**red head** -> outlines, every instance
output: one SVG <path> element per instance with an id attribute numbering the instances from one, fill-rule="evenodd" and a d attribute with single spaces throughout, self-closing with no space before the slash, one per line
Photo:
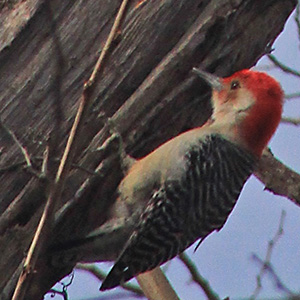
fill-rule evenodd
<path id="1" fill-rule="evenodd" d="M 240 131 L 240 135 L 244 140 L 248 149 L 252 150 L 254 154 L 261 156 L 263 150 L 267 145 L 278 126 L 281 118 L 283 99 L 283 92 L 278 82 L 274 79 L 265 73 L 247 70 L 242 70 L 223 80 L 224 86 L 228 85 L 232 86 L 235 81 L 240 87 L 235 87 L 235 91 L 244 87 L 252 94 L 255 101 L 249 109 L 249 112 L 241 124 Z"/>
<path id="2" fill-rule="evenodd" d="M 283 92 L 278 82 L 274 79 L 265 73 L 248 70 L 243 70 L 233 74 L 232 76 L 222 79 L 212 75 L 213 79 L 206 77 L 204 78 L 212 85 L 213 91 L 213 95 L 212 100 L 214 108 L 213 119 L 220 123 L 227 124 L 231 123 L 231 130 L 235 130 L 233 138 L 237 140 L 250 151 L 257 156 L 261 156 L 263 150 L 267 145 L 275 131 L 279 123 L 281 118 L 283 98 Z M 201 71 L 198 74 L 203 77 Z"/>

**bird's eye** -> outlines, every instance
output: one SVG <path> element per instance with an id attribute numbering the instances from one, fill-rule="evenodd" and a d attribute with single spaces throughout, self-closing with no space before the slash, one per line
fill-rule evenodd
<path id="1" fill-rule="evenodd" d="M 235 80 L 236 81 L 232 81 L 231 84 L 230 90 L 231 88 L 231 90 L 235 90 L 239 88 L 240 88 L 240 83 L 239 82 Z"/>

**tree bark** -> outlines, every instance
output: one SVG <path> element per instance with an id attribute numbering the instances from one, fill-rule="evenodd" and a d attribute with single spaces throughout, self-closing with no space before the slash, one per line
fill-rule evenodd
<path id="1" fill-rule="evenodd" d="M 297 0 L 182 0 L 142 1 L 132 0 L 122 27 L 120 36 L 115 41 L 114 48 L 93 94 L 92 104 L 77 153 L 77 157 L 64 188 L 61 206 L 58 210 L 51 240 L 47 246 L 82 237 L 95 228 L 110 221 L 108 213 L 114 202 L 116 188 L 123 175 L 118 157 L 118 145 L 113 141 L 105 151 L 96 150 L 110 137 L 111 126 L 121 135 L 127 152 L 135 158 L 145 155 L 162 143 L 181 132 L 204 123 L 211 113 L 209 88 L 190 72 L 196 65 L 220 76 L 225 76 L 243 68 L 250 68 L 267 52 L 275 39 L 282 30 L 286 20 L 296 5 Z M 1 299 L 10 299 L 24 255 L 27 250 L 44 206 L 47 193 L 47 180 L 38 179 L 25 169 L 24 158 L 20 149 L 7 130 L 13 132 L 30 156 L 34 169 L 41 169 L 41 158 L 46 146 L 50 144 L 49 165 L 50 176 L 56 168 L 74 117 L 84 82 L 90 74 L 108 34 L 121 0 L 88 1 L 48 0 L 7 1 L 0 8 L 0 118 L 0 176 L 1 180 L 0 201 L 0 291 Z M 70 272 L 77 258 L 69 265 L 58 268 L 51 265 L 45 255 L 41 255 L 27 299 L 40 299 L 54 283 Z M 107 237 L 97 258 L 102 260 L 115 259 L 133 224 L 119 225 L 113 236 Z"/>

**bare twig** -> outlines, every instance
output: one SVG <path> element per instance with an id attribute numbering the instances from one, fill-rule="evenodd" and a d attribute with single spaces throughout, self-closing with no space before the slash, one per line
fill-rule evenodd
<path id="1" fill-rule="evenodd" d="M 213 291 L 212 287 L 211 287 L 206 279 L 202 277 L 198 270 L 196 266 L 186 253 L 181 253 L 178 258 L 182 261 L 189 271 L 191 275 L 193 281 L 199 285 L 202 289 L 209 300 L 220 300 L 220 298 L 215 291 Z"/>
<path id="2" fill-rule="evenodd" d="M 125 14 L 125 13 L 129 0 L 123 0 L 122 2 L 114 23 L 107 40 L 102 50 L 98 60 L 91 75 L 89 79 L 85 85 L 85 89 L 93 85 L 95 81 L 106 56 L 115 38 L 118 33 L 121 23 L 122 20 Z"/>
<path id="3" fill-rule="evenodd" d="M 63 290 L 59 291 L 55 289 L 50 289 L 47 294 L 51 294 L 51 297 L 53 297 L 57 294 L 63 297 L 64 300 L 68 300 L 68 294 L 67 290 L 70 285 L 72 284 L 74 277 L 74 270 L 69 276 L 70 279 L 68 283 L 60 282 L 61 286 L 62 284 L 62 289 Z"/>
<path id="4" fill-rule="evenodd" d="M 286 212 L 283 210 L 281 214 L 279 225 L 278 229 L 274 237 L 268 242 L 268 246 L 266 256 L 263 262 L 262 268 L 257 276 L 256 281 L 257 284 L 255 290 L 251 296 L 252 297 L 249 298 L 253 300 L 257 298 L 262 288 L 262 278 L 270 265 L 271 259 L 272 254 L 275 246 L 282 235 L 283 233 L 283 228 L 286 215 Z"/>
<path id="5" fill-rule="evenodd" d="M 102 281 L 104 280 L 106 276 L 105 272 L 104 272 L 94 264 L 82 264 L 80 263 L 76 265 L 76 269 L 86 271 L 90 273 L 100 280 Z M 136 294 L 137 297 L 143 297 L 144 295 L 142 290 L 137 285 L 126 283 L 122 284 L 121 285 L 122 288 L 135 294 Z"/>
<path id="6" fill-rule="evenodd" d="M 54 297 L 55 295 L 59 295 L 63 297 L 64 300 L 68 300 L 68 294 L 64 291 L 59 291 L 55 289 L 51 289 L 46 293 L 51 295 L 51 297 Z"/>
<path id="7" fill-rule="evenodd" d="M 291 297 L 291 296 L 295 296 L 295 293 L 291 290 L 284 284 L 280 278 L 276 273 L 271 263 L 267 263 L 255 254 L 254 255 L 253 253 L 252 258 L 260 264 L 262 268 L 263 269 L 270 274 L 274 281 L 275 285 L 278 289 L 286 294 Z"/>
<path id="8" fill-rule="evenodd" d="M 41 176 L 33 167 L 30 156 L 27 150 L 21 143 L 13 131 L 8 128 L 2 121 L 0 117 L 0 126 L 13 141 L 17 146 L 20 150 L 25 160 L 26 166 L 26 170 L 38 178 L 42 177 Z M 1 174 L 3 171 L 3 169 L 1 169 Z M 19 165 L 18 162 L 17 165 Z"/>
<path id="9" fill-rule="evenodd" d="M 281 122 L 282 123 L 296 125 L 294 126 L 299 126 L 300 124 L 300 118 L 294 118 L 286 117 L 282 117 Z"/>
<path id="10" fill-rule="evenodd" d="M 14 132 L 9 129 L 2 121 L 0 118 L 0 125 L 2 128 L 10 137 L 15 143 L 18 147 L 22 153 L 26 162 L 26 163 L 28 167 L 32 167 L 32 165 L 30 157 L 25 147 L 23 147 L 23 146 L 16 136 Z"/>
<path id="11" fill-rule="evenodd" d="M 291 74 L 295 76 L 300 77 L 300 72 L 289 67 L 278 60 L 274 55 L 270 54 L 269 53 L 268 57 L 274 64 L 275 65 L 280 68 L 283 72 Z"/>
<path id="12" fill-rule="evenodd" d="M 47 175 L 47 170 L 48 172 L 47 168 L 49 159 L 49 146 L 47 145 L 43 155 L 42 165 L 41 169 L 41 173 L 46 179 Z"/>
<path id="13" fill-rule="evenodd" d="M 287 100 L 295 99 L 296 98 L 300 98 L 300 92 L 294 92 L 296 93 L 287 94 L 283 97 Z"/>
<path id="14" fill-rule="evenodd" d="M 90 96 L 97 78 L 101 65 L 108 56 L 110 47 L 123 17 L 128 0 L 123 0 L 118 13 L 103 50 L 101 53 L 99 58 L 89 79 L 85 85 L 78 109 L 62 158 L 54 181 L 51 187 L 49 196 L 42 216 L 30 247 L 25 261 L 23 270 L 19 278 L 12 300 L 23 300 L 39 254 L 48 233 L 53 220 L 56 204 L 60 198 L 64 183 L 74 156 L 84 122 L 85 116 L 87 112 L 91 98 Z"/>

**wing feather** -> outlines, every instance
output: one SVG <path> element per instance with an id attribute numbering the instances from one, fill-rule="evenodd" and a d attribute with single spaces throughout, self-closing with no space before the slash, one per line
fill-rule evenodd
<path id="1" fill-rule="evenodd" d="M 217 135 L 210 135 L 203 139 L 189 149 L 185 155 L 183 174 L 178 178 L 167 178 L 158 190 L 154 191 L 131 237 L 117 261 L 101 286 L 101 290 L 112 288 L 143 272 L 150 270 L 172 258 L 183 251 L 193 243 L 200 238 L 204 238 L 214 230 L 221 230 L 236 202 L 245 182 L 253 171 L 256 161 L 252 155 L 228 141 Z"/>

